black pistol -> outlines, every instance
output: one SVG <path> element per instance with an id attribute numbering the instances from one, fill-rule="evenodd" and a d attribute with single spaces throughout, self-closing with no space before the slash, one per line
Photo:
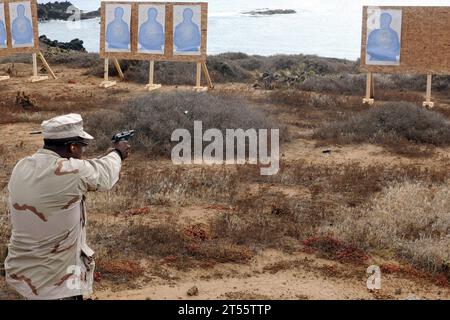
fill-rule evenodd
<path id="1" fill-rule="evenodd" d="M 128 131 L 124 131 L 120 133 L 115 134 L 112 138 L 112 141 L 116 143 L 122 141 L 128 141 L 129 139 L 130 138 L 134 136 L 135 132 L 135 130 L 130 130 Z"/>

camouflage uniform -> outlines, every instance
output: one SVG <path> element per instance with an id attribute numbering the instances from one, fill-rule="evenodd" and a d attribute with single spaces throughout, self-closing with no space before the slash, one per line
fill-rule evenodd
<path id="1" fill-rule="evenodd" d="M 86 243 L 86 223 L 85 194 L 89 191 L 108 191 L 118 182 L 121 166 L 121 158 L 118 153 L 112 152 L 102 158 L 91 160 L 66 159 L 47 149 L 41 149 L 32 156 L 20 160 L 14 169 L 8 186 L 12 231 L 8 255 L 5 262 L 6 282 L 27 299 L 59 299 L 74 296 L 92 294 L 92 288 L 94 267 L 93 252 Z"/>

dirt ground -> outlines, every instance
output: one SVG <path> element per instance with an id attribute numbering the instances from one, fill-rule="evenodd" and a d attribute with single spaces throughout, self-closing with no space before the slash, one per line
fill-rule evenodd
<path id="1" fill-rule="evenodd" d="M 373 255 L 363 264 L 355 265 L 326 259 L 300 248 L 288 253 L 274 249 L 261 250 L 246 263 L 225 263 L 207 264 L 185 270 L 176 269 L 165 259 L 150 257 L 138 261 L 141 271 L 140 275 L 127 282 L 114 281 L 107 277 L 96 282 L 94 299 L 294 299 L 450 299 L 450 290 L 448 286 L 437 285 L 433 279 L 402 272 L 382 273 L 382 290 L 367 290 L 368 265 L 404 265 L 394 258 L 390 260 Z M 36 83 L 27 83 L 27 72 L 31 71 L 28 65 L 18 65 L 19 76 L 0 83 L 0 108 L 6 108 L 14 104 L 14 99 L 19 91 L 25 91 L 27 95 L 35 97 L 38 106 L 51 106 L 42 111 L 23 115 L 23 121 L 0 121 L 0 133 L 3 149 L 7 154 L 0 166 L 0 189 L 5 203 L 5 190 L 12 166 L 16 161 L 41 147 L 42 141 L 40 135 L 29 135 L 31 131 L 39 130 L 40 121 L 56 113 L 70 112 L 67 102 L 62 110 L 57 108 L 60 101 L 91 101 L 90 105 L 80 109 L 86 114 L 95 110 L 95 101 L 120 101 L 129 97 L 146 93 L 145 86 L 127 82 L 119 83 L 114 87 L 105 90 L 98 87 L 101 79 L 83 74 L 83 70 L 70 69 L 62 66 L 53 67 L 59 79 Z M 329 146 L 317 147 L 315 141 L 305 137 L 310 129 L 295 126 L 296 114 L 280 106 L 276 116 L 293 129 L 294 135 L 290 142 L 284 144 L 281 151 L 284 160 L 294 162 L 300 159 L 336 166 L 357 162 L 363 165 L 380 164 L 408 164 L 428 167 L 439 166 L 448 160 L 449 149 L 439 149 L 431 157 L 415 158 L 404 157 L 387 152 L 384 148 L 370 144 L 343 146 Z M 212 204 L 201 201 L 178 208 L 175 218 L 180 225 L 206 223 L 219 212 Z M 266 91 L 252 89 L 249 84 L 220 84 L 214 90 L 257 99 L 265 98 Z M 125 216 L 111 216 L 106 212 L 96 211 L 90 213 L 90 222 L 125 225 L 130 218 Z M 137 162 L 148 168 L 172 167 L 169 160 L 144 160 L 134 154 L 125 165 L 124 173 Z M 150 213 L 141 219 L 156 224 L 165 217 L 162 208 L 150 208 Z M 308 191 L 283 186 L 272 186 L 289 196 L 297 196 Z M 11 299 L 17 297 L 5 287 L 4 278 L 0 277 L 0 299 Z M 161 91 L 192 90 L 189 86 L 178 87 L 164 86 Z M 437 98 L 442 108 L 450 108 L 448 97 Z M 194 286 L 198 288 L 198 294 L 189 297 L 188 292 Z M 6 70 L 7 65 L 0 65 L 0 74 Z M 322 153 L 326 149 L 331 149 L 331 153 Z M 97 243 L 89 243 L 95 250 Z M 7 210 L 4 204 L 0 209 Z"/>

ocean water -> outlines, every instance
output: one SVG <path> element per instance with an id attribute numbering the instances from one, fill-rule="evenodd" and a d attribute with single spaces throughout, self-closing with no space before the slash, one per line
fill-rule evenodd
<path id="1" fill-rule="evenodd" d="M 362 5 L 385 5 L 450 6 L 450 0 L 289 0 L 209 0 L 208 36 L 208 54 L 214 54 L 228 52 L 243 52 L 249 54 L 269 55 L 276 54 L 313 54 L 326 57 L 344 58 L 354 60 L 360 57 Z M 99 45 L 100 19 L 92 19 L 79 22 L 53 21 L 40 23 L 40 35 L 44 34 L 53 40 L 68 41 L 77 38 L 83 40 L 88 52 L 99 52 Z M 260 16 L 254 17 L 243 13 L 247 11 L 266 8 L 273 9 L 294 9 L 298 13 L 286 15 Z M 81 9 L 89 11 L 98 9 L 100 5 L 100 0 L 70 0 Z M 43 4 L 49 1 L 37 0 Z"/>

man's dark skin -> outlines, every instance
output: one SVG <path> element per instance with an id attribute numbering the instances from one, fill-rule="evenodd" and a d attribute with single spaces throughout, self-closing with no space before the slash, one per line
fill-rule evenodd
<path id="1" fill-rule="evenodd" d="M 52 140 L 45 140 L 44 150 L 45 149 L 55 152 L 63 158 L 70 159 L 70 158 L 79 159 L 83 159 L 84 149 L 88 145 L 87 140 L 76 138 L 69 138 L 62 141 Z M 112 148 L 108 149 L 108 153 L 115 151 L 117 150 L 123 161 L 124 160 L 129 157 L 131 150 L 130 144 L 126 141 L 120 141 L 112 144 Z"/>

